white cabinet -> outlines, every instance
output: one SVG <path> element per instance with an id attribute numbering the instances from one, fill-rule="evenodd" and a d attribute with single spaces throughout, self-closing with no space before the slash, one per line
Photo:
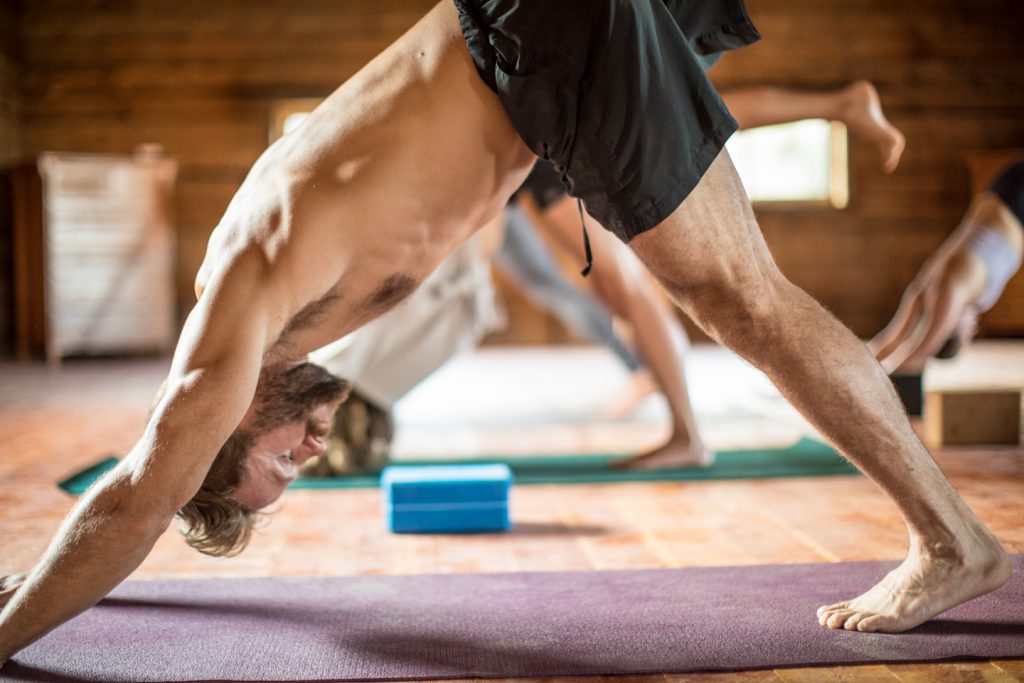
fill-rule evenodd
<path id="1" fill-rule="evenodd" d="M 67 355 L 134 353 L 170 350 L 175 336 L 173 195 L 177 164 L 155 149 L 143 149 L 131 156 L 44 153 L 37 164 L 43 181 L 44 277 L 47 356 L 52 363 Z"/>

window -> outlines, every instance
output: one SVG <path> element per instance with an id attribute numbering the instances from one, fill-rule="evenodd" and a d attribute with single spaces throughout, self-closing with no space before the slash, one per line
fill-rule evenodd
<path id="1" fill-rule="evenodd" d="M 847 167 L 846 129 L 844 124 L 815 119 L 752 129 L 738 132 L 727 142 L 727 148 L 750 198 L 755 203 L 782 205 L 819 205 L 845 208 L 849 198 Z"/>

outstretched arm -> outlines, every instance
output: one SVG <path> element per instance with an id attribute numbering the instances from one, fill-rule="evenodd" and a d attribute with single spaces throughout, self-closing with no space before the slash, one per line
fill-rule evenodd
<path id="1" fill-rule="evenodd" d="M 979 227 L 991 220 L 993 206 L 985 193 L 975 198 L 958 227 L 951 233 L 927 260 L 904 292 L 899 306 L 891 321 L 867 344 L 870 350 L 886 369 L 905 368 L 910 355 L 920 344 L 921 339 L 935 319 L 932 311 L 938 303 L 936 292 L 954 287 L 962 287 L 964 278 L 973 278 L 973 287 L 984 287 L 977 280 L 979 274 L 974 272 L 973 264 L 964 260 L 963 248 L 970 235 Z M 926 312 L 925 297 L 930 292 L 930 310 Z M 935 348 L 940 349 L 944 339 Z M 926 316 L 924 323 L 921 316 Z"/>
<path id="2" fill-rule="evenodd" d="M 0 664 L 27 645 L 99 601 L 142 562 L 179 509 L 195 494 L 221 445 L 240 422 L 253 396 L 270 327 L 266 297 L 259 292 L 261 261 L 241 259 L 210 286 L 188 318 L 177 347 L 165 394 L 138 443 L 120 464 L 85 494 L 67 517 L 40 561 L 0 614 Z"/>
<path id="3" fill-rule="evenodd" d="M 893 317 L 883 330 L 868 342 L 868 347 L 877 360 L 882 362 L 900 346 L 910 338 L 920 321 L 924 306 L 921 288 L 915 283 L 911 283 L 905 291 L 898 308 Z"/>
<path id="4" fill-rule="evenodd" d="M 923 295 L 921 322 L 891 353 L 882 363 L 887 372 L 908 371 L 916 372 L 922 370 L 927 360 L 936 353 L 955 331 L 966 308 L 984 285 L 984 273 L 981 266 L 973 262 L 974 255 L 962 253 L 950 258 L 945 269 Z"/>

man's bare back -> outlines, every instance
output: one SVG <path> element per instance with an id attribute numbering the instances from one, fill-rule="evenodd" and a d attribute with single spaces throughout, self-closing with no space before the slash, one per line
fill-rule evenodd
<path id="1" fill-rule="evenodd" d="M 267 363 L 299 357 L 365 324 L 411 293 L 448 253 L 504 206 L 535 160 L 507 119 L 495 94 L 480 80 L 464 45 L 454 6 L 443 2 L 403 37 L 338 89 L 304 122 L 300 133 L 280 138 L 257 162 L 214 232 L 196 283 L 197 295 L 236 259 L 260 258 L 272 263 L 272 287 L 279 288 L 286 303 L 281 333 L 267 349 Z"/>

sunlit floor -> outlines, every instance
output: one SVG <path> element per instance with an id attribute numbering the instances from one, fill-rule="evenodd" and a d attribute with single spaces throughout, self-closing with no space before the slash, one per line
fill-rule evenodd
<path id="1" fill-rule="evenodd" d="M 514 489 L 512 505 L 517 528 L 509 534 L 462 537 L 390 535 L 382 528 L 377 490 L 290 491 L 245 553 L 232 559 L 211 559 L 191 551 L 171 529 L 132 578 L 279 575 L 327 575 L 497 571 L 527 571 L 728 565 L 900 558 L 907 542 L 894 509 L 864 477 L 764 480 L 525 486 Z M 414 391 L 396 408 L 401 430 L 394 448 L 399 456 L 597 452 L 630 452 L 653 444 L 666 433 L 667 412 L 658 398 L 647 399 L 629 418 L 610 421 L 597 419 L 629 379 L 605 351 L 561 347 L 556 349 L 490 349 L 456 360 Z M 139 435 L 148 404 L 166 370 L 166 361 L 94 361 L 68 363 L 57 372 L 42 366 L 0 365 L 0 574 L 26 570 L 38 558 L 73 500 L 54 486 L 60 478 L 110 453 L 125 453 Z M 697 346 L 686 365 L 698 420 L 711 447 L 790 440 L 810 429 L 758 373 L 719 348 Z M 1011 551 L 1024 553 L 1024 448 L 940 450 L 935 457 L 966 499 Z M 1005 661 L 856 667 L 616 678 L 647 681 L 1024 680 L 1024 662 Z M 925 384 L 932 388 L 1024 387 L 1024 342 L 990 342 L 975 345 L 957 360 L 929 367 Z"/>
<path id="2" fill-rule="evenodd" d="M 519 455 L 523 454 L 628 453 L 654 446 L 668 436 L 670 420 L 666 402 L 660 394 L 649 395 L 627 415 L 608 418 L 607 414 L 629 390 L 630 378 L 626 369 L 606 350 L 587 347 L 490 348 L 455 358 L 413 391 L 395 407 L 400 428 L 394 448 L 395 457 L 454 457 L 485 454 Z M 686 372 L 694 409 L 704 438 L 712 449 L 787 445 L 814 431 L 778 393 L 764 375 L 719 346 L 696 346 L 688 356 Z"/>

